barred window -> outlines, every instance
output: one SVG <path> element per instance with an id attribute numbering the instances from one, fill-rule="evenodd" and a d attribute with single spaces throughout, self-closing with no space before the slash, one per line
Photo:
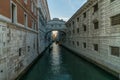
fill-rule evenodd
<path id="1" fill-rule="evenodd" d="M 83 46 L 85 49 L 86 47 L 86 43 L 84 41 Z"/>
<path id="2" fill-rule="evenodd" d="M 79 46 L 79 42 L 77 40 L 77 46 Z"/>
<path id="3" fill-rule="evenodd" d="M 116 25 L 120 25 L 120 14 L 118 14 L 116 15 L 111 17 L 111 24 L 112 26 Z"/>
<path id="4" fill-rule="evenodd" d="M 112 2 L 116 0 L 110 0 Z"/>
<path id="5" fill-rule="evenodd" d="M 94 23 L 94 29 L 98 29 L 99 27 L 99 23 L 100 22 L 96 21 Z"/>
<path id="6" fill-rule="evenodd" d="M 83 13 L 84 18 L 86 18 L 86 13 L 87 12 Z"/>
<path id="7" fill-rule="evenodd" d="M 118 56 L 119 58 L 120 54 L 120 48 L 119 47 L 115 47 L 111 46 L 111 55 Z"/>
<path id="8" fill-rule="evenodd" d="M 77 28 L 77 33 L 79 33 L 79 28 Z"/>
<path id="9" fill-rule="evenodd" d="M 98 44 L 94 44 L 94 50 L 97 51 L 98 51 Z"/>
<path id="10" fill-rule="evenodd" d="M 98 3 L 97 3 L 92 7 L 94 8 L 94 12 L 98 11 Z"/>
<path id="11" fill-rule="evenodd" d="M 79 16 L 77 19 L 77 22 L 79 22 Z"/>
<path id="12" fill-rule="evenodd" d="M 83 25 L 83 30 L 86 31 L 86 25 Z"/>

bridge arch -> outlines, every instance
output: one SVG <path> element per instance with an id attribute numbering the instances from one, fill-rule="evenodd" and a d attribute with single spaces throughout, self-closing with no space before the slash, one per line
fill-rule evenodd
<path id="1" fill-rule="evenodd" d="M 49 37 L 52 37 L 49 35 L 48 34 L 53 31 L 57 31 L 61 33 L 59 34 L 62 34 L 61 38 L 65 37 L 66 36 L 66 32 L 65 32 L 67 28 L 66 29 L 65 23 L 66 22 L 57 18 L 53 18 L 53 20 L 48 21 L 46 27 L 46 31 L 45 38 L 47 41 Z"/>

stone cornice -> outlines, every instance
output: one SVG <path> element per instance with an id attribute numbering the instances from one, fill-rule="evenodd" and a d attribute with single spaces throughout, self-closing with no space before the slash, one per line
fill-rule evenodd
<path id="1" fill-rule="evenodd" d="M 91 5 L 97 1 L 99 0 L 88 0 L 82 7 L 78 9 L 74 15 L 66 22 L 66 24 L 72 21 L 75 17 L 79 15 L 85 11 L 86 11 L 86 9 L 90 8 Z"/>

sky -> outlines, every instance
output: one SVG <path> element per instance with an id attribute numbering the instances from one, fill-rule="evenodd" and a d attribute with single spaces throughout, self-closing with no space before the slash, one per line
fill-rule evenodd
<path id="1" fill-rule="evenodd" d="M 64 20 L 67 21 L 71 16 L 72 18 L 72 16 L 84 3 L 88 0 L 46 0 L 48 1 L 48 5 L 50 13 L 51 19 L 55 18 L 59 18 Z"/>

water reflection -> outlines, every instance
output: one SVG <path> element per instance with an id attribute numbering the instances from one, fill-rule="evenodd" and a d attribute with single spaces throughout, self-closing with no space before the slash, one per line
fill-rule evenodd
<path id="1" fill-rule="evenodd" d="M 51 69 L 54 75 L 55 74 L 59 74 L 60 72 L 61 65 L 60 67 L 61 61 L 61 57 L 59 52 L 59 48 L 60 49 L 58 45 L 55 45 L 55 42 L 53 45 L 53 49 L 51 53 L 50 52 L 51 56 L 50 62 L 51 64 Z"/>
<path id="2" fill-rule="evenodd" d="M 38 61 L 32 68 L 33 69 L 30 69 L 28 73 L 19 80 L 117 80 L 119 79 L 115 79 L 117 78 L 113 76 L 97 67 L 90 63 L 82 59 L 81 58 L 74 55 L 69 51 L 64 48 L 60 47 L 54 43 L 52 46 L 53 46 L 52 50 L 50 53 L 49 50 L 45 52 L 45 55 L 39 60 Z"/>

